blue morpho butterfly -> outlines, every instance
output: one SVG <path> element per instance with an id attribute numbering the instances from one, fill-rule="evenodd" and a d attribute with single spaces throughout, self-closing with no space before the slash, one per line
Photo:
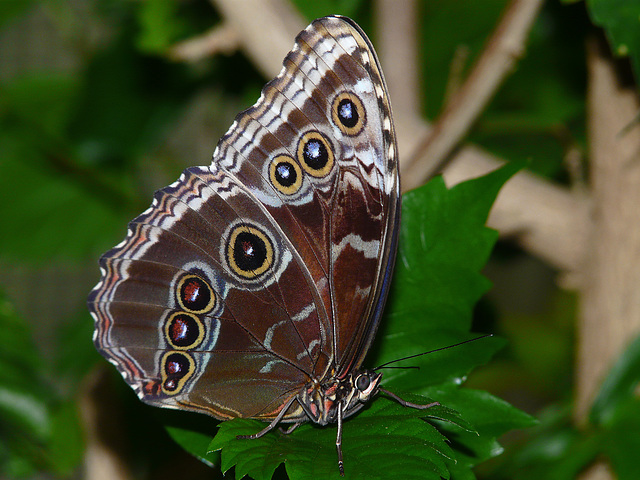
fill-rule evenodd
<path id="1" fill-rule="evenodd" d="M 334 16 L 316 20 L 297 36 L 293 50 L 285 57 L 282 72 L 265 86 L 257 103 L 239 115 L 217 146 L 211 166 L 187 168 L 176 182 L 156 192 L 151 207 L 130 222 L 126 239 L 100 258 L 102 279 L 89 296 L 89 307 L 95 320 L 94 342 L 100 353 L 113 363 L 142 400 L 153 405 L 205 413 L 219 419 L 253 418 L 271 422 L 251 438 L 259 437 L 283 422 L 293 423 L 289 431 L 304 422 L 337 423 L 338 466 L 343 473 L 341 438 L 343 419 L 354 414 L 379 391 L 407 406 L 424 409 L 432 405 L 410 404 L 380 387 L 381 373 L 360 368 L 374 338 L 386 300 L 395 259 L 400 210 L 400 195 L 396 139 L 387 90 L 377 56 L 365 33 L 350 19 Z"/>

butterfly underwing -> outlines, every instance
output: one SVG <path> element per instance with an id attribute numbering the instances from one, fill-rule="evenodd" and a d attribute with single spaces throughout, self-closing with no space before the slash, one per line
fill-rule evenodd
<path id="1" fill-rule="evenodd" d="M 152 405 L 201 412 L 219 419 L 256 418 L 270 423 L 253 437 L 260 436 L 284 421 L 295 426 L 308 421 L 323 425 L 336 422 L 339 469 L 343 471 L 341 444 L 342 420 L 360 410 L 380 389 L 381 373 L 361 368 L 379 325 L 395 261 L 400 210 L 398 152 L 388 93 L 377 56 L 365 33 L 349 18 L 334 16 L 317 19 L 297 36 L 278 76 L 266 84 L 257 103 L 237 116 L 233 124 L 218 143 L 210 166 L 187 168 L 176 182 L 156 192 L 151 207 L 130 222 L 126 238 L 100 258 L 102 278 L 89 297 L 88 305 L 95 321 L 94 343 L 102 355 L 114 364 L 142 401 Z M 420 408 L 429 407 L 407 403 L 382 389 L 404 405 Z"/>

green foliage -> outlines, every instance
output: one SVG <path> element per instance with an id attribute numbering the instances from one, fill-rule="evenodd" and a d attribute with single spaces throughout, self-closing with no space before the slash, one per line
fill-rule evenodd
<path id="1" fill-rule="evenodd" d="M 34 71 L 0 83 L 0 144 L 2 148 L 0 167 L 0 189 L 7 198 L 21 199 L 14 208 L 0 208 L 0 222 L 10 235 L 0 235 L 0 251 L 9 258 L 40 262 L 56 259 L 77 260 L 107 248 L 124 229 L 127 219 L 148 204 L 148 196 L 143 201 L 136 196 L 150 193 L 142 189 L 137 166 L 163 139 L 166 125 L 174 122 L 186 100 L 186 90 L 192 81 L 180 67 L 171 66 L 165 61 L 143 56 L 132 48 L 131 33 L 124 27 L 119 38 L 90 57 L 80 75 Z"/>
<path id="2" fill-rule="evenodd" d="M 0 4 L 0 27 L 7 22 L 9 22 L 19 15 L 23 13 L 33 6 L 36 0 L 3 0 Z"/>
<path id="3" fill-rule="evenodd" d="M 137 39 L 137 45 L 140 50 L 144 52 L 155 53 L 162 53 L 184 34 L 187 28 L 184 21 L 177 15 L 179 7 L 179 3 L 172 0 L 157 0 L 152 2 L 145 2 L 141 3 L 138 18 L 140 25 L 140 33 Z"/>
<path id="4" fill-rule="evenodd" d="M 358 10 L 367 10 L 367 2 L 363 0 L 318 0 L 311 2 L 304 0 L 294 0 L 294 4 L 309 22 L 321 17 L 338 13 L 342 15 L 350 17 L 356 15 Z"/>
<path id="5" fill-rule="evenodd" d="M 559 6 L 552 2 L 547 4 L 534 24 L 528 41 L 526 54 L 506 80 L 484 114 L 477 123 L 471 135 L 472 140 L 504 158 L 514 161 L 527 162 L 529 168 L 537 173 L 554 178 L 561 178 L 567 153 L 571 149 L 583 150 L 586 144 L 583 120 L 585 114 L 584 103 L 586 88 L 586 74 L 584 60 L 584 40 L 588 24 L 581 6 Z"/>
<path id="6" fill-rule="evenodd" d="M 587 0 L 586 2 L 590 16 L 594 24 L 604 28 L 608 39 L 614 52 L 621 57 L 628 57 L 633 65 L 636 79 L 640 79 L 640 3 L 636 1 L 622 0 Z"/>
<path id="7" fill-rule="evenodd" d="M 17 316 L 3 294 L 0 300 L 0 475 L 32 474 L 33 462 L 45 463 L 46 459 L 42 458 L 42 448 L 50 434 L 51 424 L 51 415 L 46 397 L 48 393 L 41 383 L 41 364 L 27 326 L 22 319 Z"/>
<path id="8" fill-rule="evenodd" d="M 454 412 L 442 406 L 436 406 L 426 411 L 405 408 L 388 399 L 379 399 L 369 408 L 345 424 L 343 435 L 343 451 L 345 463 L 345 478 L 378 479 L 394 477 L 433 479 L 448 478 L 447 463 L 454 461 L 454 454 L 446 439 L 436 428 L 424 421 L 421 417 L 463 423 Z M 226 471 L 235 464 L 237 479 L 246 474 L 257 480 L 270 479 L 277 466 L 284 461 L 289 478 L 339 478 L 335 446 L 336 434 L 335 428 L 319 428 L 309 425 L 302 426 L 296 434 L 286 435 L 279 433 L 254 440 L 237 440 L 235 436 L 254 433 L 265 426 L 261 422 L 246 420 L 221 423 L 220 430 L 209 446 L 211 450 L 222 449 L 222 470 Z M 432 402 L 427 397 L 412 396 L 411 400 L 423 403 Z"/>
<path id="9" fill-rule="evenodd" d="M 636 479 L 638 475 L 637 454 L 640 448 L 640 401 L 636 393 L 640 380 L 640 336 L 628 346 L 608 373 L 590 410 L 588 425 L 578 429 L 572 423 L 569 408 L 551 407 L 540 416 L 540 425 L 532 430 L 530 439 L 510 459 L 497 478 L 516 478 L 524 480 L 546 478 L 557 480 L 575 479 L 578 473 L 597 459 L 608 461 L 617 479 L 624 480 Z"/>
<path id="10" fill-rule="evenodd" d="M 43 469 L 59 474 L 68 474 L 80 461 L 84 447 L 80 433 L 75 404 L 63 401 L 58 397 L 47 377 L 47 368 L 32 340 L 29 328 L 23 319 L 17 315 L 2 293 L 0 297 L 0 477 L 30 476 Z"/>
<path id="11" fill-rule="evenodd" d="M 508 2 L 504 0 L 486 0 L 482 2 L 473 2 L 442 0 L 422 1 L 420 12 L 420 62 L 422 78 L 425 79 L 423 91 L 424 110 L 428 118 L 435 118 L 442 110 L 448 98 L 456 88 L 451 85 L 463 80 L 469 71 Z M 459 63 L 459 70 L 455 67 L 453 58 Z"/>
<path id="12" fill-rule="evenodd" d="M 473 478 L 469 468 L 501 452 L 495 439 L 506 431 L 531 425 L 533 420 L 507 403 L 484 392 L 459 388 L 463 378 L 474 368 L 486 362 L 505 342 L 491 338 L 403 361 L 420 369 L 393 369 L 384 374 L 383 385 L 411 402 L 425 404 L 436 400 L 442 404 L 426 410 L 408 409 L 381 395 L 366 409 L 344 423 L 343 448 L 346 478 Z M 508 167 L 476 180 L 466 182 L 448 190 L 440 177 L 404 196 L 399 251 L 392 293 L 383 322 L 384 328 L 378 338 L 370 361 L 374 365 L 473 338 L 469 331 L 473 306 L 489 286 L 480 272 L 496 239 L 496 233 L 484 226 L 490 207 L 502 184 L 516 169 Z M 338 478 L 334 425 L 323 428 L 307 424 L 288 435 L 273 431 L 256 440 L 238 440 L 235 436 L 255 433 L 265 426 L 262 422 L 249 420 L 235 420 L 222 423 L 207 452 L 200 450 L 203 440 L 199 433 L 192 437 L 173 428 L 171 433 L 194 454 L 216 463 L 210 452 L 221 450 L 220 466 L 224 472 L 235 466 L 236 479 L 248 475 L 258 480 L 269 479 L 283 461 L 289 478 Z M 449 445 L 447 437 L 455 439 L 453 450 Z M 436 420 L 437 428 L 424 420 Z"/>

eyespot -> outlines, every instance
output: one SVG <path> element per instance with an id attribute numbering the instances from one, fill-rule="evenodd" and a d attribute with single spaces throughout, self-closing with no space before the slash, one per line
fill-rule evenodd
<path id="1" fill-rule="evenodd" d="M 344 92 L 336 96 L 332 104 L 332 117 L 333 121 L 340 129 L 343 133 L 349 136 L 354 136 L 360 133 L 366 123 L 366 112 L 362 102 L 359 97 L 352 93 L 348 92 Z"/>
<path id="2" fill-rule="evenodd" d="M 168 395 L 176 395 L 182 390 L 187 380 L 191 377 L 195 370 L 195 364 L 192 358 L 185 353 L 172 351 L 164 354 L 161 361 L 162 392 Z"/>
<path id="3" fill-rule="evenodd" d="M 331 145 L 328 139 L 323 135 L 316 131 L 309 131 L 302 136 L 298 145 L 297 152 L 297 157 L 306 172 L 315 177 L 325 177 L 331 170 L 334 163 L 334 153 Z"/>
<path id="4" fill-rule="evenodd" d="M 279 155 L 271 161 L 269 168 L 269 175 L 272 185 L 280 192 L 286 195 L 291 195 L 296 193 L 300 188 L 302 184 L 302 172 L 297 162 L 292 158 L 286 155 Z"/>
<path id="5" fill-rule="evenodd" d="M 191 313 L 181 312 L 175 312 L 167 318 L 164 328 L 165 338 L 171 347 L 178 350 L 186 350 L 196 347 L 201 344 L 204 338 L 205 330 L 204 325 L 197 316 Z"/>
<path id="6" fill-rule="evenodd" d="M 244 224 L 235 226 L 231 231 L 227 242 L 226 253 L 226 259 L 229 266 L 234 273 L 246 279 L 253 279 L 263 274 L 272 266 L 274 259 L 274 252 L 272 243 L 266 234 L 257 228 Z"/>
<path id="7" fill-rule="evenodd" d="M 365 374 L 361 374 L 356 378 L 355 385 L 358 390 L 362 392 L 366 391 L 369 387 L 371 382 L 369 376 Z"/>
<path id="8" fill-rule="evenodd" d="M 191 274 L 187 274 L 177 283 L 176 293 L 178 305 L 183 309 L 188 312 L 201 314 L 209 312 L 215 307 L 216 301 L 216 296 L 213 290 L 209 284 L 199 276 Z"/>

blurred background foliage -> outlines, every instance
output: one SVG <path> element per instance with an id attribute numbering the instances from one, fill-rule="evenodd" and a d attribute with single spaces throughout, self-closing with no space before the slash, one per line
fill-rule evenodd
<path id="1" fill-rule="evenodd" d="M 3 0 L 0 4 L 0 250 L 0 476 L 31 477 L 41 473 L 60 478 L 79 476 L 89 433 L 81 428 L 89 412 L 81 407 L 92 394 L 116 405 L 127 422 L 117 422 L 129 444 L 116 446 L 138 476 L 170 476 L 190 467 L 193 476 L 211 474 L 187 455 L 180 453 L 142 405 L 94 351 L 91 339 L 93 326 L 85 306 L 86 295 L 98 279 L 97 257 L 124 237 L 127 222 L 149 205 L 153 191 L 173 181 L 186 166 L 207 164 L 218 138 L 226 131 L 236 113 L 254 103 L 265 80 L 241 53 L 214 56 L 188 65 L 168 59 L 167 49 L 178 41 L 203 33 L 221 20 L 214 7 L 206 0 L 164 0 L 140 2 L 125 0 Z M 637 2 L 613 1 L 561 2 L 549 0 L 533 28 L 525 55 L 476 125 L 469 139 L 506 159 L 525 160 L 533 171 L 559 182 L 568 182 L 567 157 L 585 155 L 585 38 L 600 26 L 618 54 L 628 56 L 637 76 L 640 38 Z M 502 240 L 486 270 L 495 287 L 477 308 L 477 329 L 495 332 L 510 339 L 509 346 L 494 362 L 470 379 L 471 384 L 495 393 L 528 412 L 557 420 L 572 397 L 574 295 L 557 288 L 553 269 Z M 447 98 L 454 74 L 464 78 L 506 6 L 506 0 L 465 1 L 422 0 L 419 23 L 423 112 L 428 119 L 436 118 Z M 354 18 L 376 42 L 371 3 L 365 0 L 293 1 L 308 20 L 335 12 Z M 479 476 L 489 478 L 505 467 L 500 457 L 479 471 Z M 516 445 L 526 432 L 512 436 Z M 454 57 L 460 70 L 453 72 Z"/>

